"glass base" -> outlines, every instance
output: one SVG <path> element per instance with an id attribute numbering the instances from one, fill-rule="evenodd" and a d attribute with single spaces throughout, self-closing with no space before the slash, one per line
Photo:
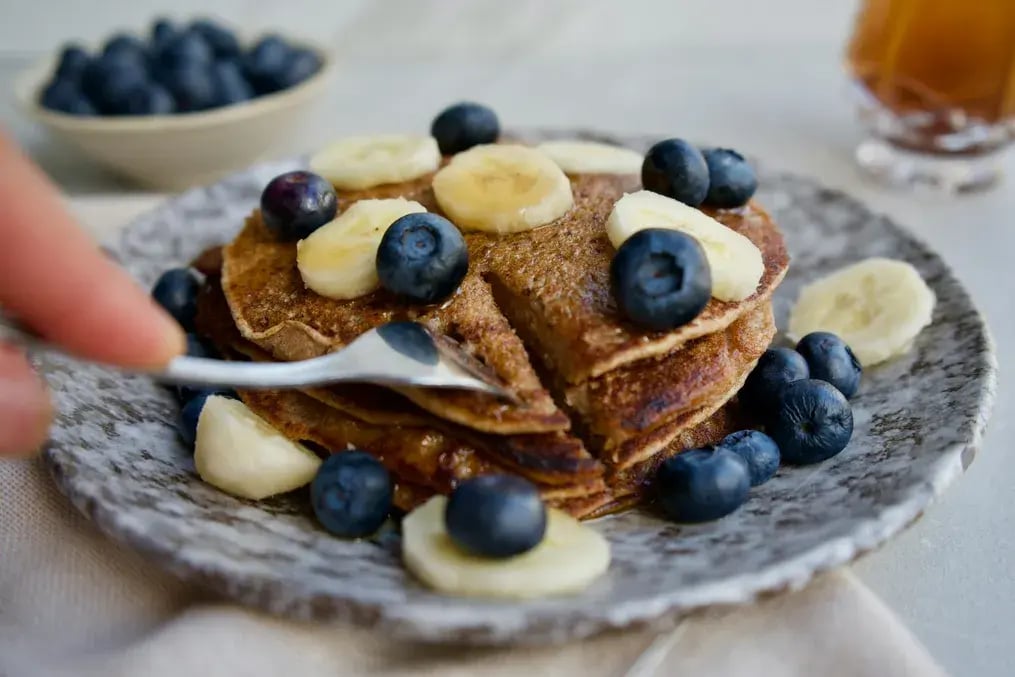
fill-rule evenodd
<path id="1" fill-rule="evenodd" d="M 959 193 L 983 190 L 995 185 L 1001 176 L 999 152 L 978 156 L 927 154 L 904 149 L 877 138 L 870 138 L 860 143 L 855 152 L 856 161 L 862 169 L 882 182 L 897 186 L 930 189 L 943 192 Z"/>

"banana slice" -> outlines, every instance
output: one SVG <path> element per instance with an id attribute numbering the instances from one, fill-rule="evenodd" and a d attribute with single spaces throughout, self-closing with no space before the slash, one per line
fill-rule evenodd
<path id="1" fill-rule="evenodd" d="M 812 331 L 827 331 L 837 334 L 849 345 L 863 366 L 870 366 L 907 352 L 922 329 L 931 323 L 936 297 L 913 266 L 903 261 L 883 258 L 869 258 L 838 270 L 804 287 L 790 314 L 788 333 L 797 340 Z"/>
<path id="2" fill-rule="evenodd" d="M 435 175 L 432 184 L 435 196 L 443 211 L 460 229 L 499 233 L 512 233 L 530 230 L 551 222 L 565 214 L 573 205 L 573 197 L 569 180 L 560 168 L 546 155 L 534 149 L 515 145 L 481 145 L 454 156 L 450 163 Z"/>
<path id="3" fill-rule="evenodd" d="M 314 477 L 321 462 L 316 455 L 304 447 L 291 441 L 254 413 L 243 402 L 220 396 L 212 396 L 207 399 L 199 417 L 195 445 L 195 465 L 200 478 L 219 489 L 235 496 L 256 500 L 296 489 L 309 483 Z"/>
<path id="4" fill-rule="evenodd" d="M 403 135 L 373 135 L 344 138 L 330 144 L 312 156 L 309 164 L 312 171 L 326 178 L 338 188 L 352 190 L 412 180 L 436 170 L 440 165 L 441 157 L 436 140 L 431 137 Z"/>
<path id="5" fill-rule="evenodd" d="M 740 301 L 754 294 L 765 269 L 760 250 L 749 239 L 695 208 L 651 191 L 643 190 L 632 194 L 626 194 L 616 202 L 607 223 L 607 234 L 616 249 L 633 234 L 646 228 L 663 228 L 681 231 L 697 239 L 704 250 L 711 270 L 712 284 L 712 296 L 722 301 Z"/>
<path id="6" fill-rule="evenodd" d="M 639 174 L 641 170 L 643 155 L 629 149 L 602 143 L 583 141 L 551 141 L 539 145 L 535 148 L 551 158 L 567 174 Z"/>
<path id="7" fill-rule="evenodd" d="M 411 213 L 419 213 L 427 211 L 420 203 L 401 198 L 359 200 L 336 218 L 297 243 L 297 267 L 306 286 L 321 295 L 338 300 L 352 299 L 373 291 L 379 284 L 376 268 L 377 249 L 386 230 L 396 219 Z"/>
<path id="8" fill-rule="evenodd" d="M 444 496 L 435 496 L 404 518 L 402 540 L 403 558 L 410 571 L 428 586 L 447 594 L 518 599 L 580 592 L 608 569 L 610 560 L 609 544 L 599 533 L 564 513 L 554 509 L 548 509 L 547 531 L 542 542 L 531 551 L 506 559 L 490 559 L 467 554 L 452 542 L 445 529 L 444 513 L 447 500 Z"/>

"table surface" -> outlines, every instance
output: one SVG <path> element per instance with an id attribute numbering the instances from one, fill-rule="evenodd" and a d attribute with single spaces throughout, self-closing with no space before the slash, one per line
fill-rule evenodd
<path id="1" fill-rule="evenodd" d="M 1010 290 L 1015 289 L 1015 229 L 1010 216 L 1015 210 L 1015 161 L 1005 158 L 1008 180 L 993 191 L 958 197 L 892 191 L 869 181 L 854 169 L 850 153 L 860 138 L 839 58 L 854 9 L 851 3 L 817 3 L 806 0 L 684 0 L 629 0 L 623 3 L 585 0 L 494 2 L 349 1 L 325 10 L 310 0 L 292 0 L 285 14 L 258 0 L 177 3 L 178 12 L 212 10 L 226 16 L 251 16 L 255 26 L 289 27 L 332 44 L 341 60 L 327 113 L 293 140 L 293 151 L 303 150 L 330 137 L 357 131 L 425 131 L 434 113 L 449 102 L 469 97 L 490 104 L 508 126 L 582 127 L 683 136 L 738 148 L 781 168 L 808 175 L 849 192 L 913 230 L 943 254 L 988 318 L 999 352 L 1001 388 L 983 448 L 966 475 L 907 532 L 854 566 L 954 675 L 1009 675 L 1012 652 L 1008 641 L 1015 622 L 1015 579 L 1009 572 L 1015 553 L 1015 501 L 1009 500 L 1015 461 L 1005 450 L 1015 403 L 1006 385 L 1012 374 L 1008 358 L 1015 347 L 1015 313 L 1010 313 Z M 30 60 L 63 37 L 46 19 L 58 0 L 41 0 L 9 16 L 0 30 L 0 44 L 16 47 L 0 53 L 0 120 L 85 210 L 81 196 L 132 190 L 50 139 L 16 112 L 11 95 L 12 79 Z M 65 25 L 80 25 L 82 37 L 98 37 L 114 26 L 143 25 L 156 2 L 122 2 L 116 20 L 83 14 Z M 312 12 L 318 17 L 310 29 L 296 18 Z M 25 40 L 35 29 L 42 39 Z"/>

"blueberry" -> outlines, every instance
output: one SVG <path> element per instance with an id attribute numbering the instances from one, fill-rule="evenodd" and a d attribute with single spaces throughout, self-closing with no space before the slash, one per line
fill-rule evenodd
<path id="1" fill-rule="evenodd" d="M 198 279 L 188 268 L 176 268 L 164 272 L 154 286 L 152 292 L 152 297 L 160 305 L 187 331 L 193 331 L 197 305 L 197 296 L 200 286 Z"/>
<path id="2" fill-rule="evenodd" d="M 161 69 L 160 74 L 160 81 L 173 96 L 178 110 L 182 112 L 192 112 L 205 110 L 215 106 L 218 96 L 215 78 L 210 64 L 194 63 L 173 69 Z"/>
<path id="3" fill-rule="evenodd" d="M 150 34 L 150 41 L 157 52 L 169 39 L 177 34 L 178 30 L 174 23 L 164 17 L 156 19 L 152 24 Z"/>
<path id="4" fill-rule="evenodd" d="M 91 59 L 87 53 L 81 46 L 74 44 L 68 44 L 63 47 L 61 51 L 55 73 L 55 79 L 60 80 L 79 80 Z"/>
<path id="5" fill-rule="evenodd" d="M 126 93 L 137 85 L 148 81 L 148 72 L 144 65 L 131 58 L 123 58 L 115 54 L 109 55 L 104 54 L 87 65 L 82 75 L 81 83 L 82 91 L 101 112 L 114 115 L 121 109 Z"/>
<path id="6" fill-rule="evenodd" d="M 120 115 L 167 115 L 175 112 L 176 106 L 174 98 L 166 88 L 156 83 L 146 82 L 139 82 L 128 88 L 120 94 L 117 100 L 114 113 Z"/>
<path id="7" fill-rule="evenodd" d="M 111 58 L 123 60 L 128 59 L 137 61 L 140 64 L 146 64 L 148 57 L 147 47 L 144 42 L 134 36 L 122 32 L 111 37 L 106 43 L 102 51 L 102 55 Z"/>
<path id="8" fill-rule="evenodd" d="M 220 59 L 237 57 L 240 53 L 240 44 L 234 32 L 209 19 L 200 19 L 193 22 L 190 27 L 192 31 L 201 35 L 213 51 L 215 58 Z"/>
<path id="9" fill-rule="evenodd" d="M 297 170 L 277 176 L 263 190 L 260 201 L 262 217 L 266 226 L 281 240 L 297 240 L 305 238 L 317 229 L 332 220 L 337 212 L 338 200 L 334 188 L 326 179 L 309 171 Z"/>
<path id="10" fill-rule="evenodd" d="M 389 474 L 383 465 L 371 455 L 360 451 L 351 450 L 329 456 L 321 465 L 311 484 L 311 503 L 317 519 L 326 530 L 335 535 L 346 538 L 365 537 L 377 531 L 387 518 L 392 508 L 393 488 Z"/>
<path id="11" fill-rule="evenodd" d="M 50 83 L 43 91 L 40 100 L 41 105 L 48 109 L 79 116 L 88 116 L 95 115 L 97 111 L 81 91 L 78 85 L 74 81 L 60 79 Z"/>
<path id="12" fill-rule="evenodd" d="M 216 350 L 195 333 L 189 332 L 186 335 L 186 356 L 210 359 L 216 359 L 218 355 Z"/>
<path id="13" fill-rule="evenodd" d="M 445 508 L 445 521 L 448 535 L 462 549 L 476 555 L 495 558 L 509 557 L 529 551 L 540 543 L 545 535 L 547 520 L 546 510 L 536 486 L 520 477 L 505 475 L 489 475 L 466 480 L 452 491 Z"/>
<path id="14" fill-rule="evenodd" d="M 703 154 L 708 168 L 709 178 L 709 187 L 704 203 L 709 206 L 723 208 L 732 208 L 745 205 L 754 194 L 757 188 L 757 178 L 751 165 L 737 152 L 729 149 L 716 148 L 705 150 Z"/>
<path id="15" fill-rule="evenodd" d="M 780 461 L 780 450 L 772 438 L 758 430 L 744 430 L 727 435 L 717 446 L 733 452 L 742 458 L 747 464 L 749 472 L 751 486 L 758 486 L 768 481 L 777 472 Z"/>
<path id="16" fill-rule="evenodd" d="M 201 412 L 208 398 L 216 393 L 203 393 L 194 397 L 185 403 L 181 408 L 178 427 L 178 432 L 180 436 L 187 445 L 192 447 L 196 439 L 196 431 Z"/>
<path id="17" fill-rule="evenodd" d="M 745 502 L 750 488 L 750 473 L 747 464 L 738 454 L 720 447 L 714 450 L 696 449 L 685 451 L 665 460 L 660 466 L 655 479 L 655 493 L 665 513 L 674 521 L 686 523 L 695 523 L 715 520 L 730 514 Z"/>
<path id="18" fill-rule="evenodd" d="M 853 429 L 853 419 L 851 407 L 841 392 L 827 382 L 814 379 L 806 379 L 793 382 L 784 386 L 779 398 L 778 409 L 769 422 L 766 429 L 779 448 L 783 459 L 794 464 L 810 464 L 825 460 L 841 452 L 849 442 Z"/>
<path id="19" fill-rule="evenodd" d="M 431 134 L 437 140 L 441 153 L 449 155 L 464 151 L 476 145 L 494 143 L 500 135 L 500 126 L 496 113 L 491 109 L 478 103 L 462 102 L 446 108 L 434 119 L 431 128 Z"/>
<path id="20" fill-rule="evenodd" d="M 286 89 L 297 85 L 313 76 L 321 67 L 322 62 L 320 56 L 311 50 L 303 48 L 293 49 L 285 67 L 277 74 L 277 82 L 280 89 Z"/>
<path id="21" fill-rule="evenodd" d="M 192 447 L 196 438 L 196 433 L 200 415 L 209 397 L 214 396 L 227 397 L 231 399 L 237 399 L 235 391 L 226 391 L 210 389 L 196 393 L 192 398 L 185 400 L 181 408 L 178 426 L 178 433 L 185 443 Z"/>
<path id="22" fill-rule="evenodd" d="M 834 334 L 826 332 L 813 332 L 803 337 L 797 345 L 796 349 L 808 364 L 811 378 L 828 382 L 835 387 L 848 399 L 855 395 L 859 388 L 862 374 L 862 367 L 853 352 L 843 340 Z"/>
<path id="23" fill-rule="evenodd" d="M 216 106 L 225 106 L 246 101 L 254 97 L 253 89 L 242 73 L 240 66 L 235 60 L 217 61 L 212 68 L 216 91 Z"/>
<path id="24" fill-rule="evenodd" d="M 463 236 L 449 220 L 432 213 L 417 213 L 404 216 L 394 221 L 384 233 L 377 251 L 376 266 L 381 285 L 390 291 L 418 303 L 433 303 L 443 300 L 455 292 L 468 271 L 468 251 Z"/>
<path id="25" fill-rule="evenodd" d="M 806 361 L 794 350 L 786 348 L 774 348 L 766 351 L 761 357 L 747 379 L 739 395 L 740 399 L 747 407 L 763 417 L 774 411 L 777 406 L 778 396 L 785 384 L 810 377 L 810 373 Z"/>
<path id="26" fill-rule="evenodd" d="M 670 197 L 695 208 L 703 202 L 708 192 L 709 184 L 708 166 L 701 152 L 691 144 L 681 139 L 674 138 L 659 142 L 650 148 L 644 159 L 641 172 L 643 186 L 648 190 Z"/>
<path id="27" fill-rule="evenodd" d="M 165 42 L 161 44 L 156 55 L 156 60 L 159 70 L 174 71 L 190 68 L 196 66 L 209 66 L 214 59 L 214 54 L 211 47 L 202 35 L 194 31 L 181 31 L 168 38 Z"/>
<path id="28" fill-rule="evenodd" d="M 281 83 L 282 73 L 287 67 L 292 54 L 292 48 L 281 38 L 275 35 L 268 35 L 259 40 L 242 58 L 244 74 L 258 95 L 275 92 L 283 88 Z"/>
<path id="29" fill-rule="evenodd" d="M 694 238 L 682 232 L 665 229 L 646 229 L 636 233 L 626 240 L 617 251 L 611 263 L 610 274 L 615 297 L 622 312 L 635 323 L 653 330 L 672 329 L 693 320 L 706 305 L 711 295 L 711 275 L 707 260 L 701 247 Z"/>

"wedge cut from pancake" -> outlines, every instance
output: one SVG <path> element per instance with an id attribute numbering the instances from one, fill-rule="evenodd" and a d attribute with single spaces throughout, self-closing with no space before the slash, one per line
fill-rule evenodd
<path id="1" fill-rule="evenodd" d="M 441 419 L 416 406 L 413 402 L 390 390 L 366 384 L 347 385 L 307 389 L 303 394 L 322 405 L 325 409 L 314 409 L 318 418 L 325 418 L 327 408 L 342 415 L 327 429 L 338 428 L 344 437 L 307 438 L 329 449 L 363 431 L 364 427 L 342 428 L 354 424 L 369 424 L 379 431 L 390 430 L 392 426 L 426 430 L 450 435 L 462 445 L 479 450 L 500 467 L 514 471 L 539 483 L 555 486 L 584 482 L 601 481 L 603 469 L 600 463 L 589 454 L 579 437 L 562 432 L 523 434 L 509 436 L 485 434 Z M 198 297 L 197 329 L 223 353 L 238 355 L 257 361 L 270 360 L 270 356 L 250 342 L 242 338 L 231 321 L 229 310 L 216 278 L 210 276 Z M 386 440 L 368 438 L 375 447 L 389 444 L 406 446 L 404 453 L 411 454 L 413 446 L 420 443 L 419 437 L 401 439 L 394 431 Z M 262 391 L 253 395 L 268 409 L 269 396 L 277 394 L 277 407 L 294 406 L 285 393 Z M 311 429 L 298 415 L 286 416 L 290 428 Z M 299 411 L 310 414 L 310 405 L 303 402 Z"/>

